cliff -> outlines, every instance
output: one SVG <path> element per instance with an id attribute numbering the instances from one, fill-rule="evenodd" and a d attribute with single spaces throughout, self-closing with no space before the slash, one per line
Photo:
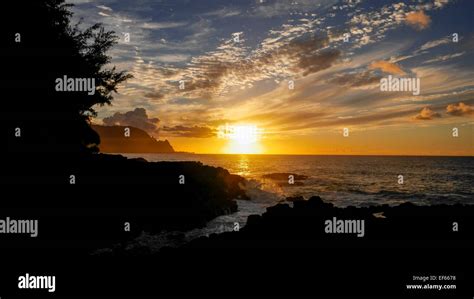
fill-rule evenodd
<path id="1" fill-rule="evenodd" d="M 101 152 L 106 153 L 174 153 L 174 149 L 167 140 L 161 141 L 157 140 L 144 131 L 135 127 L 113 126 L 107 126 L 93 125 L 92 128 L 99 134 L 101 142 L 99 147 Z M 130 128 L 130 133 L 128 137 L 124 133 L 126 128 Z"/>

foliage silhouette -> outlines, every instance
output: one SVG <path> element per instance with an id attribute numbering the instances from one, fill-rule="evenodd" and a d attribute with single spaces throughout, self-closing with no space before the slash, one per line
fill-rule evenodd
<path id="1" fill-rule="evenodd" d="M 94 106 L 110 104 L 119 84 L 132 76 L 123 71 L 117 71 L 115 67 L 107 68 L 111 58 L 106 54 L 117 42 L 118 38 L 113 31 L 106 31 L 102 24 L 96 24 L 86 29 L 81 29 L 81 24 L 72 24 L 71 4 L 67 4 L 62 0 L 46 0 L 27 3 L 16 1 L 9 5 L 7 18 L 3 19 L 2 36 L 1 54 L 5 61 L 5 68 L 1 75 L 2 89 L 11 98 L 4 103 L 4 112 L 1 118 L 8 143 L 6 147 L 9 152 L 52 152 L 61 153 L 97 151 L 97 146 L 100 142 L 99 137 L 90 127 L 90 119 L 97 115 Z M 55 80 L 66 75 L 69 78 L 94 78 L 96 89 L 94 95 L 89 95 L 85 92 L 56 92 L 55 87 Z M 14 133 L 15 128 L 22 128 L 22 139 L 15 138 Z M 21 36 L 21 42 L 15 41 L 18 32 Z"/>

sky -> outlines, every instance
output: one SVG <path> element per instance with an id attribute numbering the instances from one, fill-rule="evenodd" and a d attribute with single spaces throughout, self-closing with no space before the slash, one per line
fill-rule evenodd
<path id="1" fill-rule="evenodd" d="M 127 70 L 134 76 L 119 88 L 112 106 L 98 107 L 98 117 L 93 122 L 108 125 L 128 125 L 142 128 L 158 139 L 168 139 L 176 150 L 200 153 L 311 154 L 374 155 L 474 155 L 474 30 L 472 15 L 474 0 L 399 0 L 395 1 L 337 0 L 110 0 L 73 0 L 74 21 L 82 20 L 82 27 L 100 22 L 108 29 L 117 32 L 119 43 L 110 51 L 111 63 L 121 70 Z M 381 80 L 388 80 L 390 75 L 393 80 L 406 79 L 412 84 L 403 90 L 381 88 Z M 414 90 L 419 81 L 419 91 Z"/>

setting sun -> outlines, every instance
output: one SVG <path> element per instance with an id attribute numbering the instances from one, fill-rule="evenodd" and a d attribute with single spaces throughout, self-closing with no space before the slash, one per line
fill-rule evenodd
<path id="1" fill-rule="evenodd" d="M 257 154 L 263 152 L 259 141 L 261 134 L 261 130 L 255 125 L 251 125 L 247 124 L 243 125 L 227 125 L 219 127 L 218 137 L 229 140 L 225 152 L 231 154 Z"/>

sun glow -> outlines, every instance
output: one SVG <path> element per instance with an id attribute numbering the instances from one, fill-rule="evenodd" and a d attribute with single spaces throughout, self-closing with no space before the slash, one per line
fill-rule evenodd
<path id="1" fill-rule="evenodd" d="M 218 137 L 229 140 L 224 152 L 231 154 L 257 154 L 262 152 L 262 149 L 259 140 L 261 136 L 262 130 L 255 125 L 227 125 L 219 127 L 218 133 Z"/>

